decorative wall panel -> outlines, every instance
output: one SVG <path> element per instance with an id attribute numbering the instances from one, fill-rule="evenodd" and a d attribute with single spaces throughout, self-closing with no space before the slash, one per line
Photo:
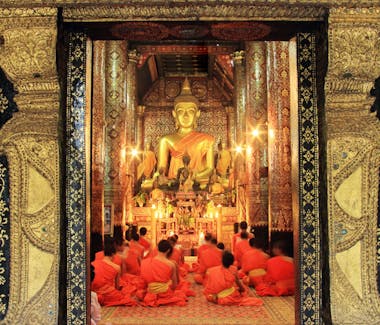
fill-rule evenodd
<path id="1" fill-rule="evenodd" d="M 89 125 L 85 124 L 86 110 L 86 100 L 85 96 L 86 90 L 86 35 L 82 33 L 71 33 L 69 37 L 68 75 L 67 78 L 67 105 L 66 109 L 67 115 L 66 136 L 67 134 L 66 163 L 66 174 L 67 178 L 66 187 L 66 207 L 67 229 L 66 237 L 67 247 L 67 324 L 86 324 L 87 303 L 86 298 L 87 283 L 86 234 L 87 229 L 86 216 L 86 147 L 85 136 L 86 126 L 89 130 Z"/>
<path id="2" fill-rule="evenodd" d="M 0 68 L 0 128 L 12 117 L 13 113 L 18 111 L 16 104 L 13 99 L 16 92 L 11 84 L 6 77 L 5 73 Z"/>
<path id="3" fill-rule="evenodd" d="M 318 131 L 318 124 L 316 95 L 316 84 L 315 35 L 307 33 L 302 33 L 297 35 L 298 86 L 299 94 L 299 179 L 300 184 L 299 203 L 300 208 L 299 233 L 300 301 L 300 320 L 301 324 L 318 324 L 321 322 L 320 305 L 321 307 L 320 276 L 320 228 L 318 194 L 319 190 Z"/>
<path id="4" fill-rule="evenodd" d="M 7 313 L 9 301 L 10 283 L 10 265 L 11 267 L 10 254 L 11 225 L 10 214 L 10 191 L 8 162 L 5 156 L 1 154 L 0 159 L 0 285 L 0 321 L 4 319 Z"/>

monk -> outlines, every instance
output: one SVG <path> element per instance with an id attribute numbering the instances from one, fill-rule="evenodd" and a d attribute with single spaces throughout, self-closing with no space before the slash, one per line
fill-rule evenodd
<path id="1" fill-rule="evenodd" d="M 222 258 L 222 265 L 216 266 L 209 269 L 207 280 L 204 291 L 204 295 L 208 301 L 222 305 L 256 306 L 261 306 L 264 302 L 260 299 L 248 296 L 249 289 L 245 288 L 238 278 L 236 267 L 233 266 L 234 261 L 234 257 L 229 251 L 224 251 Z"/>
<path id="2" fill-rule="evenodd" d="M 262 282 L 255 286 L 256 293 L 261 296 L 274 296 L 293 295 L 295 291 L 295 270 L 294 263 L 292 258 L 286 255 L 286 243 L 283 241 L 277 241 L 272 245 L 272 250 L 274 257 L 270 258 L 267 263 L 267 272 L 264 277 Z"/>
<path id="3" fill-rule="evenodd" d="M 143 256 L 144 248 L 144 247 L 139 244 L 139 236 L 136 232 L 132 232 L 131 237 L 131 239 L 129 243 L 129 249 L 128 254 L 125 261 L 126 267 L 126 272 L 131 274 L 138 275 L 140 274 L 140 270 L 141 260 Z"/>
<path id="4" fill-rule="evenodd" d="M 263 279 L 266 273 L 267 266 L 267 262 L 270 256 L 263 251 L 264 246 L 262 241 L 260 241 L 254 238 L 249 239 L 250 250 L 244 253 L 241 259 L 241 269 L 239 274 L 242 279 L 243 277 L 243 283 L 252 286 L 256 286 L 263 281 Z"/>
<path id="5" fill-rule="evenodd" d="M 144 248 L 143 254 L 143 258 L 149 257 L 148 256 L 151 250 L 151 244 L 147 239 L 146 241 L 147 228 L 145 227 L 141 227 L 139 230 L 139 235 L 140 235 L 138 243 Z"/>
<path id="6" fill-rule="evenodd" d="M 243 255 L 249 250 L 250 250 L 250 246 L 248 240 L 248 232 L 242 232 L 240 235 L 241 240 L 236 242 L 235 246 L 235 250 L 234 255 L 236 263 L 238 268 L 241 268 L 241 260 Z"/>
<path id="7" fill-rule="evenodd" d="M 207 278 L 207 271 L 212 267 L 216 266 L 221 265 L 222 261 L 222 250 L 221 250 L 216 246 L 218 241 L 214 238 L 212 238 L 210 242 L 210 247 L 206 250 L 203 251 L 200 257 L 200 261 L 198 270 L 197 271 L 194 276 L 194 281 L 198 283 L 199 284 L 204 284 Z"/>
<path id="8" fill-rule="evenodd" d="M 183 306 L 186 304 L 187 298 L 185 292 L 177 288 L 179 283 L 178 271 L 176 265 L 170 258 L 173 248 L 169 241 L 165 240 L 161 240 L 158 245 L 158 253 L 156 257 L 144 259 L 142 262 L 141 271 L 141 276 L 145 282 L 147 287 L 145 295 L 143 295 L 143 305 L 155 307 L 162 305 L 170 305 Z"/>
<path id="9" fill-rule="evenodd" d="M 183 167 L 183 159 L 184 155 L 190 156 L 189 168 L 192 173 L 195 181 L 206 186 L 210 175 L 212 174 L 214 167 L 214 159 L 213 146 L 215 141 L 213 136 L 203 133 L 195 131 L 196 125 L 196 120 L 200 117 L 199 102 L 196 97 L 192 95 L 188 79 L 186 77 L 180 95 L 175 98 L 172 114 L 176 121 L 177 132 L 166 135 L 160 139 L 158 151 L 158 161 L 157 168 L 159 171 L 162 167 L 166 172 L 168 169 L 168 180 L 174 180 L 177 176 L 178 170 Z"/>
<path id="10" fill-rule="evenodd" d="M 128 292 L 126 292 L 120 284 L 120 266 L 111 261 L 116 252 L 113 238 L 106 236 L 104 246 L 104 258 L 93 261 L 92 264 L 94 267 L 95 277 L 91 285 L 91 290 L 96 293 L 100 304 L 104 306 L 109 306 L 124 305 L 131 306 L 136 305 L 136 301 L 133 300 Z"/>
<path id="11" fill-rule="evenodd" d="M 212 238 L 212 234 L 208 233 L 207 232 L 204 238 L 204 242 L 199 247 L 197 251 L 197 262 L 192 263 L 192 266 L 191 271 L 193 272 L 197 272 L 199 268 L 199 265 L 200 257 L 204 250 L 208 249 L 210 247 L 210 243 Z"/>
<path id="12" fill-rule="evenodd" d="M 248 225 L 246 221 L 241 221 L 239 225 L 240 229 L 240 232 L 235 234 L 232 239 L 232 244 L 231 249 L 232 247 L 232 253 L 235 254 L 235 246 L 237 242 L 241 240 L 241 233 L 248 233 L 248 237 L 248 239 L 253 238 L 253 234 L 248 232 L 247 229 L 248 229 Z"/>

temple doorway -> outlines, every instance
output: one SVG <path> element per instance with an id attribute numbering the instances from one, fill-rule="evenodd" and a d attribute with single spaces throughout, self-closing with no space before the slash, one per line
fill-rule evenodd
<path id="1" fill-rule="evenodd" d="M 90 108 L 86 120 L 91 129 L 85 128 L 91 156 L 86 159 L 91 165 L 91 189 L 90 210 L 91 254 L 99 249 L 105 235 L 124 235 L 128 229 L 144 227 L 148 229 L 149 238 L 153 245 L 161 239 L 177 233 L 186 256 L 195 256 L 205 233 L 213 233 L 229 250 L 237 222 L 246 221 L 255 237 L 263 239 L 269 249 L 271 241 L 282 239 L 293 243 L 293 232 L 297 232 L 293 247 L 298 248 L 299 200 L 299 139 L 300 68 L 296 58 L 303 43 L 295 37 L 298 26 L 276 34 L 269 26 L 251 23 L 188 24 L 173 23 L 157 24 L 113 24 L 107 27 L 107 36 L 96 27 L 87 28 L 80 41 L 86 45 L 86 106 Z M 200 111 L 196 130 L 211 137 L 208 149 L 212 154 L 212 170 L 203 177 L 187 177 L 181 179 L 180 170 L 186 166 L 183 156 L 191 154 L 188 149 L 180 155 L 182 162 L 175 170 L 174 177 L 169 176 L 170 163 L 176 158 L 171 149 L 169 157 L 163 165 L 162 139 L 177 131 L 172 114 L 177 98 L 186 92 L 186 82 L 190 93 L 198 102 Z M 190 168 L 190 173 L 196 174 L 197 170 Z"/>

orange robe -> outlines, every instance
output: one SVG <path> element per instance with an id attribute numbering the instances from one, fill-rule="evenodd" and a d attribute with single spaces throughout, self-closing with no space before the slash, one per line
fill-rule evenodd
<path id="1" fill-rule="evenodd" d="M 181 249 L 174 247 L 173 246 L 173 251 L 171 257 L 170 255 L 170 259 L 174 261 L 177 265 L 179 269 L 179 272 L 180 276 L 184 278 L 188 274 L 189 270 L 189 266 L 185 263 L 184 264 L 184 259 L 183 252 Z"/>
<path id="2" fill-rule="evenodd" d="M 140 273 L 141 258 L 143 257 L 144 247 L 137 242 L 136 242 L 132 240 L 129 244 L 129 248 L 127 256 L 125 261 L 126 267 L 126 272 L 130 274 L 137 275 L 141 274 Z"/>
<path id="3" fill-rule="evenodd" d="M 235 249 L 234 258 L 235 256 L 236 263 L 238 267 L 241 267 L 241 261 L 242 257 L 244 254 L 245 253 L 251 249 L 251 247 L 249 244 L 248 240 L 241 240 L 237 242 L 236 241 Z"/>
<path id="4" fill-rule="evenodd" d="M 144 237 L 140 236 L 138 243 L 144 248 L 143 257 L 143 258 L 147 258 L 150 254 L 149 252 L 151 247 L 151 245 Z"/>
<path id="5" fill-rule="evenodd" d="M 275 256 L 277 257 L 270 258 L 267 262 L 267 272 L 263 279 L 264 281 L 255 286 L 256 291 L 258 295 L 263 296 L 272 296 L 293 295 L 295 290 L 295 268 L 294 263 L 292 258 L 284 256 Z"/>
<path id="6" fill-rule="evenodd" d="M 214 144 L 214 137 L 210 135 L 203 133 L 193 131 L 188 134 L 175 143 L 169 148 L 171 157 L 168 175 L 168 179 L 173 179 L 177 177 L 178 169 L 184 167 L 182 158 L 185 154 L 189 155 L 191 159 L 189 163 L 189 168 L 196 173 L 200 172 L 206 168 L 205 161 L 207 160 L 205 159 L 208 149 Z"/>
<path id="7" fill-rule="evenodd" d="M 198 284 L 203 284 L 206 279 L 206 273 L 209 268 L 223 264 L 222 263 L 222 250 L 218 249 L 217 247 L 211 246 L 209 247 L 210 248 L 205 250 L 201 253 L 199 267 L 194 277 L 195 282 L 200 283 Z"/>
<path id="8" fill-rule="evenodd" d="M 117 265 L 112 265 L 103 260 L 96 260 L 91 263 L 94 267 L 95 277 L 91 285 L 91 291 L 96 292 L 100 304 L 104 306 L 109 306 L 124 305 L 131 306 L 136 305 L 136 301 L 132 300 L 128 290 L 123 289 L 118 291 L 115 287 L 115 280 L 118 275 L 120 271 Z"/>
<path id="9" fill-rule="evenodd" d="M 186 304 L 187 298 L 185 292 L 177 288 L 172 288 L 172 276 L 174 271 L 172 267 L 164 262 L 159 260 L 158 258 L 149 258 L 142 261 L 141 272 L 141 276 L 147 286 L 146 292 L 143 298 L 143 301 L 146 306 L 156 307 L 162 305 L 172 305 L 183 306 Z"/>
<path id="10" fill-rule="evenodd" d="M 235 251 L 236 243 L 240 241 L 241 239 L 241 232 L 234 234 L 232 238 L 232 242 L 231 247 L 232 252 L 235 256 Z M 253 234 L 252 233 L 248 233 L 248 242 L 250 238 L 253 238 Z"/>
<path id="11" fill-rule="evenodd" d="M 247 296 L 247 290 L 241 294 L 239 291 L 235 281 L 236 277 L 236 268 L 231 267 L 228 269 L 221 265 L 209 269 L 208 275 L 204 291 L 205 298 L 209 301 L 215 302 L 221 305 L 228 305 L 251 306 L 259 306 L 263 304 L 262 300 L 257 298 Z"/>
<path id="12" fill-rule="evenodd" d="M 262 282 L 264 277 L 266 273 L 267 266 L 267 262 L 270 256 L 262 251 L 255 248 L 252 248 L 246 252 L 242 257 L 241 262 L 241 277 L 244 278 L 243 282 L 248 285 L 252 285 L 255 286 Z"/>
<path id="13" fill-rule="evenodd" d="M 200 257 L 203 251 L 207 250 L 210 246 L 209 244 L 203 244 L 198 248 L 197 253 L 197 262 L 192 263 L 191 273 L 192 272 L 197 272 L 199 268 L 199 265 Z"/>

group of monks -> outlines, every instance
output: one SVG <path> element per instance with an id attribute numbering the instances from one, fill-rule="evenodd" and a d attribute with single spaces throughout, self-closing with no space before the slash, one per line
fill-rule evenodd
<path id="1" fill-rule="evenodd" d="M 146 228 L 141 228 L 139 233 L 133 232 L 127 245 L 122 238 L 116 238 L 106 237 L 104 241 L 104 250 L 96 253 L 95 259 L 92 263 L 95 275 L 91 285 L 91 290 L 96 293 L 100 304 L 104 306 L 124 305 L 129 306 L 138 305 L 156 307 L 162 305 L 173 305 L 182 306 L 186 304 L 188 297 L 195 295 L 190 283 L 187 279 L 189 272 L 194 272 L 194 281 L 203 287 L 203 292 L 207 301 L 223 305 L 232 305 L 255 306 L 263 304 L 262 300 L 253 296 L 247 286 L 254 286 L 257 294 L 262 296 L 269 295 L 273 296 L 294 294 L 294 267 L 293 260 L 284 254 L 284 250 L 281 243 L 274 243 L 272 247 L 273 258 L 265 253 L 260 245 L 247 230 L 246 223 L 240 223 L 241 231 L 234 236 L 232 242 L 232 253 L 224 250 L 224 246 L 213 238 L 211 234 L 206 234 L 204 243 L 197 250 L 197 261 L 190 266 L 184 262 L 184 255 L 181 247 L 177 244 L 178 236 L 174 235 L 165 240 L 161 240 L 155 249 L 145 238 Z"/>

